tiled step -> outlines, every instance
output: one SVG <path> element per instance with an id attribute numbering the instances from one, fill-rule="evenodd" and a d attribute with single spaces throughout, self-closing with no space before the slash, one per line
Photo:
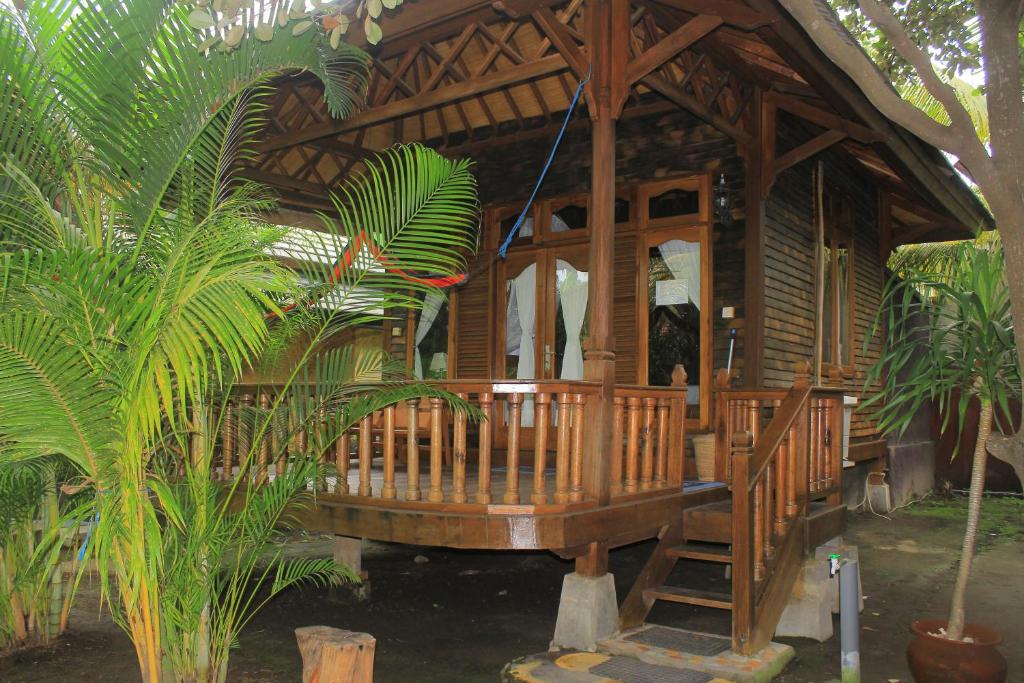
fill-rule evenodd
<path id="1" fill-rule="evenodd" d="M 731 595 L 724 593 L 663 585 L 655 588 L 645 590 L 643 594 L 646 598 L 730 610 L 732 609 Z"/>
<path id="2" fill-rule="evenodd" d="M 728 546 L 708 543 L 690 542 L 671 548 L 666 551 L 668 555 L 677 558 L 731 564 L 733 560 L 731 552 Z"/>

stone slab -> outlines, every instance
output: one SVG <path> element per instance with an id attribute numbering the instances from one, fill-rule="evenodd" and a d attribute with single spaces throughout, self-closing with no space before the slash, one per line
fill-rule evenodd
<path id="1" fill-rule="evenodd" d="M 599 651 L 622 656 L 630 656 L 650 664 L 704 672 L 721 679 L 743 683 L 766 683 L 779 674 L 796 653 L 791 646 L 775 643 L 771 643 L 754 656 L 743 656 L 730 650 L 713 656 L 701 656 L 642 644 L 630 639 L 633 634 L 645 629 L 667 627 L 648 624 L 622 633 L 613 638 L 601 641 L 599 645 Z"/>

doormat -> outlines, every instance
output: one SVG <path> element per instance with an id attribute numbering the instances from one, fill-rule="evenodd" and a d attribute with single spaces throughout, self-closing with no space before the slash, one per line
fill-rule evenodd
<path id="1" fill-rule="evenodd" d="M 731 649 L 731 639 L 718 636 L 697 633 L 659 626 L 653 626 L 626 637 L 624 640 L 659 648 L 690 654 L 702 656 L 714 656 Z"/>

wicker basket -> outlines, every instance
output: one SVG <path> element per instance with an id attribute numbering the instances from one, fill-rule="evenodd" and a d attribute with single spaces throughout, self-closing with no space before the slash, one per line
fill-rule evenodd
<path id="1" fill-rule="evenodd" d="M 715 480 L 715 435 L 713 434 L 698 434 L 693 437 L 694 450 L 698 477 L 700 481 L 710 482 Z"/>

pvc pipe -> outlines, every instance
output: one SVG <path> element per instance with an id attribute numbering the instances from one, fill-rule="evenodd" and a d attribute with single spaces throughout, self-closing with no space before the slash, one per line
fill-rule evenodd
<path id="1" fill-rule="evenodd" d="M 861 679 L 859 647 L 859 600 L 858 563 L 854 561 L 847 561 L 842 564 L 839 572 L 840 592 L 841 661 L 841 683 L 860 683 Z"/>

